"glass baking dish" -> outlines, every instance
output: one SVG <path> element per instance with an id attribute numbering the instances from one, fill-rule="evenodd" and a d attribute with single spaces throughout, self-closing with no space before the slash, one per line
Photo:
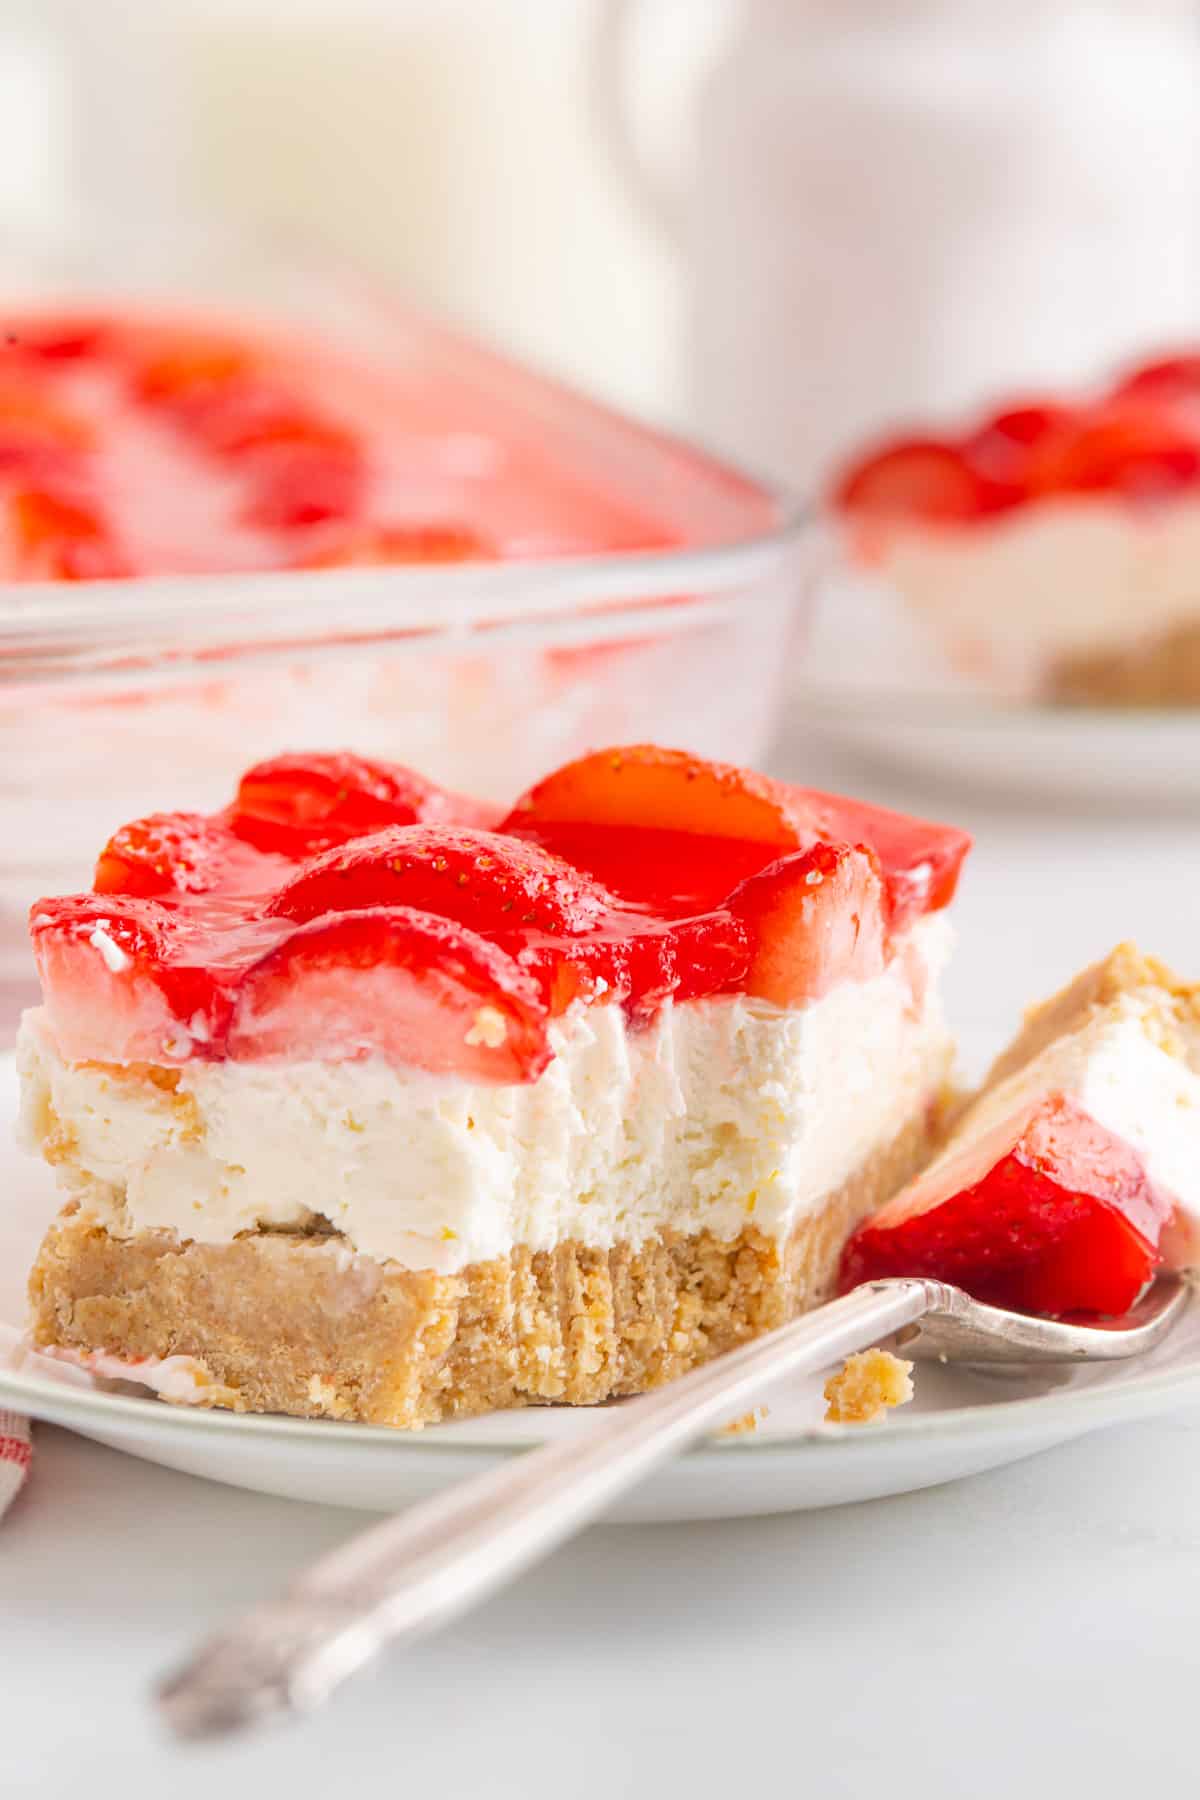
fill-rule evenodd
<path id="1" fill-rule="evenodd" d="M 207 247 L 184 255 L 39 258 L 1 288 L 14 307 L 82 301 L 223 310 L 270 325 L 299 324 L 378 361 L 401 386 L 448 398 L 446 433 L 428 438 L 431 457 L 452 449 L 440 473 L 469 519 L 496 467 L 530 454 L 619 525 L 616 547 L 587 543 L 587 529 L 526 530 L 523 552 L 500 561 L 135 578 L 115 581 L 0 584 L 0 1023 L 28 994 L 25 911 L 39 894 L 87 886 L 95 854 L 115 824 L 152 811 L 219 807 L 247 764 L 288 748 L 343 748 L 412 764 L 451 786 L 506 800 L 553 766 L 591 746 L 652 738 L 740 762 L 761 759 L 777 718 L 806 590 L 810 535 L 805 519 L 776 493 L 681 442 L 648 430 L 428 321 L 351 275 L 335 279 L 292 258 L 235 258 Z"/>

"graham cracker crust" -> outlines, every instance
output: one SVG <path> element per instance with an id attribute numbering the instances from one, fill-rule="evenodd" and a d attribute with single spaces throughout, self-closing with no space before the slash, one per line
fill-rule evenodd
<path id="1" fill-rule="evenodd" d="M 1200 622 L 1192 621 L 1173 628 L 1139 644 L 1129 645 L 1121 650 L 1085 653 L 1059 661 L 1050 673 L 1046 694 L 1050 700 L 1067 705 L 1097 705 L 1121 707 L 1187 706 L 1200 704 Z"/>
<path id="2" fill-rule="evenodd" d="M 1184 982 L 1163 963 L 1127 940 L 1084 970 L 1056 994 L 1027 1010 L 1019 1033 L 993 1063 L 977 1093 L 969 1097 L 967 1107 L 1029 1063 L 1057 1039 L 1082 1029 L 1090 1020 L 1118 1007 L 1127 997 L 1139 999 L 1145 1009 L 1145 1028 L 1154 1041 L 1173 1055 L 1185 1053 L 1185 1037 L 1200 1028 L 1200 984 Z"/>
<path id="3" fill-rule="evenodd" d="M 195 1396 L 200 1404 L 410 1427 L 496 1409 L 551 1402 L 586 1405 L 651 1388 L 825 1300 L 831 1292 L 842 1247 L 854 1228 L 918 1170 L 935 1148 L 939 1113 L 932 1106 L 866 1162 L 782 1243 L 750 1227 L 731 1240 L 670 1234 L 604 1251 L 572 1241 L 538 1253 L 519 1246 L 509 1255 L 445 1276 L 366 1258 L 338 1237 L 256 1231 L 222 1244 L 183 1241 L 164 1231 L 118 1239 L 88 1210 L 86 1190 L 67 1205 L 46 1236 L 29 1281 L 34 1344 L 131 1360 L 184 1356 L 194 1359 L 207 1386 Z"/>

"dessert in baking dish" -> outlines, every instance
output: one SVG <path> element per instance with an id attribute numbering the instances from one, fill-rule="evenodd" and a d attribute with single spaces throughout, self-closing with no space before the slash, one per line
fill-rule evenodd
<path id="1" fill-rule="evenodd" d="M 1003 696 L 1098 704 L 1194 704 L 1200 701 L 1200 352 L 1147 363 L 1095 397 L 1076 402 L 1037 399 L 1008 405 L 961 434 L 899 439 L 865 452 L 838 480 L 833 498 L 857 561 L 881 575 L 927 625 L 961 674 Z"/>
<path id="2" fill-rule="evenodd" d="M 339 343 L 244 319 L 155 313 L 126 307 L 73 315 L 5 309 L 0 325 L 0 581 L 78 581 L 204 572 L 318 569 L 396 563 L 439 564 L 600 549 L 648 548 L 675 541 L 662 524 L 568 468 L 496 401 L 489 412 L 467 379 L 357 354 Z"/>
<path id="3" fill-rule="evenodd" d="M 31 928 L 45 1004 L 25 1016 L 19 1047 L 26 1135 L 57 1168 L 68 1201 L 45 1239 L 31 1279 L 34 1341 L 110 1373 L 134 1369 L 172 1398 L 406 1425 L 531 1401 L 593 1402 L 650 1386 L 828 1296 L 845 1240 L 930 1154 L 951 1050 L 938 996 L 950 903 L 968 841 L 962 832 L 642 745 L 592 754 L 549 775 L 503 816 L 399 769 L 346 756 L 284 757 L 251 770 L 219 815 L 158 815 L 119 830 L 100 855 L 92 892 L 37 903 Z"/>
<path id="4" fill-rule="evenodd" d="M 1182 984 L 1162 965 L 1124 944 L 1031 1014 L 959 1120 L 945 1148 L 922 1175 L 854 1233 L 843 1256 L 842 1285 L 893 1275 L 925 1275 L 955 1282 L 983 1301 L 1039 1314 L 1124 1313 L 1160 1267 L 1183 1269 L 1200 1262 L 1200 987 Z"/>

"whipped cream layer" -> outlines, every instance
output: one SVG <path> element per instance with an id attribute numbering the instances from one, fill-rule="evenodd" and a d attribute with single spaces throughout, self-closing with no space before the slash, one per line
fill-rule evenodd
<path id="1" fill-rule="evenodd" d="M 665 1006 L 651 1026 L 630 1028 L 620 1007 L 600 1004 L 576 1009 L 554 1028 L 554 1059 L 536 1083 L 485 1086 L 411 1071 L 375 1058 L 342 1063 L 196 1062 L 168 1072 L 63 1062 L 40 1009 L 26 1014 L 19 1041 L 25 1136 L 52 1149 L 61 1182 L 116 1236 L 167 1228 L 183 1238 L 217 1243 L 261 1226 L 304 1227 L 323 1217 L 359 1253 L 446 1273 L 524 1245 L 540 1251 L 568 1239 L 603 1248 L 672 1231 L 731 1239 L 749 1226 L 779 1237 L 821 1204 L 929 1103 L 945 1078 L 952 1051 L 936 987 L 951 941 L 946 918 L 934 914 L 901 939 L 885 972 L 792 1010 L 737 996 Z"/>
<path id="2" fill-rule="evenodd" d="M 936 1189 L 943 1170 L 954 1163 L 969 1144 L 1026 1115 L 1044 1099 L 1061 1096 L 1134 1151 L 1150 1183 L 1173 1200 L 1178 1213 L 1162 1248 L 1169 1263 L 1194 1263 L 1200 1253 L 1200 1034 L 1173 1023 L 1166 1031 L 1152 999 L 1131 993 L 1077 1031 L 1053 1041 L 1038 1056 L 981 1096 L 962 1120 L 945 1152 L 920 1177 L 921 1188 Z"/>
<path id="3" fill-rule="evenodd" d="M 882 555 L 881 572 L 933 627 L 958 668 L 1018 697 L 1034 694 L 1042 687 L 1049 666 L 1064 658 L 1096 651 L 1120 651 L 1160 635 L 1189 619 L 1200 619 L 1200 505 L 1190 501 L 1140 508 L 1099 497 L 1043 503 L 961 528 L 913 525 L 895 531 Z"/>

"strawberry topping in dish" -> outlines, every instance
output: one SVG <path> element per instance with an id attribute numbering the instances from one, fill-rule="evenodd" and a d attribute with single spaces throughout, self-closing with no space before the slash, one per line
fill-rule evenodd
<path id="1" fill-rule="evenodd" d="M 114 310 L 92 316 L 8 312 L 0 336 L 0 580 L 71 582 L 164 574 L 475 562 L 528 553 L 538 541 L 564 552 L 655 548 L 676 540 L 660 523 L 563 471 L 520 424 L 506 436 L 502 414 L 482 418 L 467 393 L 393 359 L 378 360 L 260 323 Z"/>
<path id="2" fill-rule="evenodd" d="M 537 785 L 504 818 L 405 769 L 345 755 L 282 756 L 248 771 L 231 806 L 214 815 L 156 815 L 121 828 L 101 851 L 92 893 L 38 902 L 30 922 L 49 1018 L 62 1054 L 75 1061 L 182 1063 L 190 1059 L 350 1059 L 372 1053 L 423 1069 L 509 1083 L 534 1081 L 550 1059 L 549 1025 L 573 1003 L 620 1002 L 633 1022 L 648 1020 L 666 1001 L 740 992 L 788 1007 L 818 999 L 837 983 L 868 980 L 885 966 L 898 933 L 951 900 L 969 840 L 964 833 L 652 746 L 632 746 L 582 757 Z"/>
<path id="3" fill-rule="evenodd" d="M 861 523 L 903 519 L 944 526 L 970 524 L 1033 503 L 1063 497 L 1109 494 L 1131 503 L 1155 502 L 1200 489 L 1200 354 L 1186 353 L 1148 363 L 1123 376 L 1105 392 L 1074 404 L 1034 397 L 984 418 L 964 432 L 936 437 L 897 437 L 875 446 L 843 470 L 833 484 L 832 499 L 838 511 Z"/>

